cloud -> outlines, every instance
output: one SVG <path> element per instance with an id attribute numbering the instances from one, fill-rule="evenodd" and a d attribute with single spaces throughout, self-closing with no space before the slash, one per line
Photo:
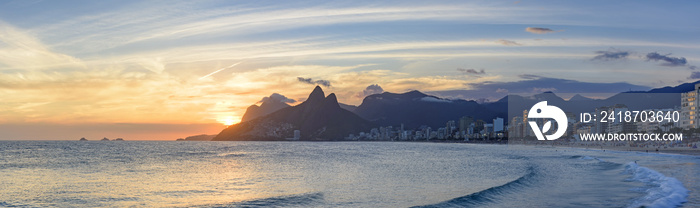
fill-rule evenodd
<path id="1" fill-rule="evenodd" d="M 497 41 L 496 42 L 502 45 L 509 46 L 519 46 L 523 45 L 514 41 L 502 39 L 500 39 Z"/>
<path id="2" fill-rule="evenodd" d="M 235 63 L 227 67 L 222 68 L 208 74 L 204 76 L 199 78 L 201 80 L 211 76 L 226 69 L 231 68 L 241 63 L 242 62 L 238 62 L 236 63 Z"/>
<path id="3" fill-rule="evenodd" d="M 525 30 L 525 31 L 536 34 L 542 34 L 553 33 L 560 32 L 563 30 L 558 31 L 554 31 L 554 30 L 548 28 L 532 27 L 527 27 Z"/>
<path id="4" fill-rule="evenodd" d="M 517 76 L 523 79 L 528 79 L 530 80 L 543 78 L 542 76 L 529 74 L 521 74 Z"/>
<path id="5" fill-rule="evenodd" d="M 690 77 L 687 78 L 689 79 L 700 79 L 700 72 L 695 71 L 691 73 Z"/>
<path id="6" fill-rule="evenodd" d="M 365 97 L 374 94 L 379 94 L 383 92 L 384 92 L 383 88 L 381 87 L 377 84 L 373 84 L 368 86 L 367 86 L 365 90 L 363 90 L 362 94 L 363 96 L 361 97 Z"/>
<path id="7" fill-rule="evenodd" d="M 606 51 L 596 51 L 593 53 L 597 54 L 599 54 L 590 60 L 596 60 L 609 61 L 616 60 L 625 59 L 629 56 L 631 52 L 627 51 L 623 51 L 612 48 L 611 48 Z"/>
<path id="8" fill-rule="evenodd" d="M 532 90 L 532 92 L 536 93 L 551 92 L 555 91 L 558 89 L 551 87 L 547 88 L 543 88 L 533 87 Z"/>
<path id="9" fill-rule="evenodd" d="M 321 85 L 327 87 L 331 87 L 331 85 L 330 81 L 326 80 L 314 80 L 310 78 L 297 77 L 298 81 L 301 82 L 314 85 Z"/>
<path id="10" fill-rule="evenodd" d="M 50 48 L 39 39 L 20 29 L 0 21 L 0 67 L 7 69 L 37 70 L 52 69 L 85 69 L 85 64 L 81 60 L 65 54 L 57 52 Z"/>
<path id="11" fill-rule="evenodd" d="M 672 57 L 670 56 L 671 54 L 662 55 L 656 52 L 652 52 L 647 54 L 645 58 L 646 58 L 647 61 L 659 61 L 663 62 L 659 65 L 664 66 L 674 67 L 679 66 L 687 66 L 690 70 L 695 70 L 699 67 L 692 65 L 688 65 L 687 59 L 684 57 Z M 692 74 L 691 77 L 693 77 Z"/>
<path id="12" fill-rule="evenodd" d="M 456 70 L 461 72 L 465 74 L 466 75 L 470 75 L 468 74 L 474 75 L 478 75 L 485 74 L 485 70 L 483 69 L 482 69 L 478 71 L 474 69 L 467 69 L 461 68 L 457 68 Z"/>
<path id="13" fill-rule="evenodd" d="M 293 99 L 287 98 L 286 96 L 276 93 L 274 93 L 270 95 L 270 96 L 262 98 L 261 100 L 256 103 L 261 103 L 269 101 L 275 102 L 288 103 L 292 103 L 297 102 Z"/>
<path id="14" fill-rule="evenodd" d="M 649 61 L 662 61 L 661 65 L 664 66 L 684 66 L 688 63 L 687 62 L 686 58 L 682 57 L 676 58 L 678 57 L 673 57 L 669 56 L 672 54 L 662 55 L 656 52 L 651 52 L 646 55 L 646 59 Z"/>
<path id="15" fill-rule="evenodd" d="M 647 61 L 661 62 L 660 65 L 663 66 L 675 67 L 680 66 L 687 66 L 689 69 L 694 70 L 698 68 L 692 65 L 688 65 L 688 60 L 684 57 L 672 57 L 670 53 L 665 55 L 660 54 L 656 52 L 651 52 L 642 57 Z M 593 53 L 598 54 L 590 60 L 612 61 L 617 60 L 623 60 L 628 58 L 631 54 L 635 53 L 631 51 L 626 51 L 620 50 L 613 48 L 611 48 L 605 51 L 596 51 Z"/>
<path id="16" fill-rule="evenodd" d="M 428 96 L 430 97 L 424 97 L 420 99 L 421 101 L 430 102 L 449 103 L 453 102 L 451 100 L 436 98 L 437 97 L 432 97 Z"/>

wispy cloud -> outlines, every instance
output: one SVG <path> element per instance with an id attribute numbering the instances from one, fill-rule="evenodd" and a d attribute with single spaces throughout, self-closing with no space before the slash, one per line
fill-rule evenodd
<path id="1" fill-rule="evenodd" d="M 476 69 L 469 69 L 461 68 L 457 68 L 456 70 L 466 75 L 481 75 L 486 73 L 484 69 L 481 69 L 477 71 Z"/>
<path id="2" fill-rule="evenodd" d="M 562 30 L 556 31 L 549 28 L 533 27 L 528 27 L 524 30 L 527 32 L 533 33 L 536 34 L 543 34 L 559 32 L 564 31 Z"/>
<path id="3" fill-rule="evenodd" d="M 68 68 L 84 68 L 85 66 L 81 60 L 71 56 L 54 51 L 48 47 L 38 39 L 28 33 L 6 23 L 0 21 L 0 46 L 0 64 L 6 66 L 5 69 L 45 69 Z"/>
<path id="4" fill-rule="evenodd" d="M 206 75 L 202 77 L 198 78 L 201 80 L 211 76 L 214 74 L 215 74 L 224 70 L 227 69 L 231 68 L 241 63 L 242 62 L 238 62 L 238 63 L 233 64 L 227 67 L 222 68 Z"/>
<path id="5" fill-rule="evenodd" d="M 502 39 L 500 39 L 497 41 L 496 42 L 502 45 L 511 46 L 519 46 L 523 45 L 514 41 Z"/>
<path id="6" fill-rule="evenodd" d="M 511 9 L 467 4 L 463 5 L 426 5 L 418 7 L 402 6 L 388 6 L 374 7 L 368 6 L 348 7 L 324 6 L 300 8 L 268 7 L 249 7 L 238 5 L 225 6 L 215 9 L 203 7 L 197 4 L 182 2 L 177 2 L 167 5 L 151 5 L 148 1 L 125 6 L 123 11 L 113 11 L 98 15 L 87 15 L 37 29 L 38 33 L 47 34 L 49 39 L 62 39 L 57 45 L 64 48 L 78 48 L 82 52 L 96 52 L 104 50 L 122 48 L 146 41 L 165 41 L 216 36 L 236 37 L 311 26 L 361 22 L 365 23 L 372 22 L 419 20 L 472 19 L 476 20 L 500 18 Z M 500 11 L 505 13 L 500 15 L 492 14 Z M 175 42 L 180 46 L 188 42 Z"/>
<path id="7" fill-rule="evenodd" d="M 594 53 L 599 55 L 597 55 L 591 59 L 594 60 L 599 60 L 604 61 L 619 60 L 626 59 L 631 53 L 632 52 L 619 50 L 617 49 L 611 48 L 606 51 L 595 51 Z"/>
<path id="8" fill-rule="evenodd" d="M 529 80 L 540 79 L 545 77 L 543 77 L 538 75 L 528 74 L 521 74 L 517 76 L 520 77 L 518 78 Z"/>

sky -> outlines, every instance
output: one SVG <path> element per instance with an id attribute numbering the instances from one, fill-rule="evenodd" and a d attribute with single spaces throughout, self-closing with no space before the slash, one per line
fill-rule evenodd
<path id="1" fill-rule="evenodd" d="M 151 140 L 169 140 L 199 134 L 216 134 L 228 125 L 239 122 L 247 107 L 275 94 L 286 97 L 292 105 L 302 102 L 317 84 L 327 93 L 336 93 L 340 102 L 358 106 L 367 94 L 416 90 L 452 99 L 497 99 L 509 93 L 535 93 L 547 91 L 564 94 L 585 93 L 611 93 L 632 90 L 642 90 L 696 81 L 700 78 L 700 46 L 699 1 L 689 1 L 456 1 L 129 1 L 60 1 L 23 0 L 19 1 L 0 1 L 0 139 L 98 139 L 102 137 Z"/>

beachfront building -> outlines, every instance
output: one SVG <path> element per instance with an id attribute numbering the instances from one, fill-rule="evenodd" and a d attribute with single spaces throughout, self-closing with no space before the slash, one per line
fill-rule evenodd
<path id="1" fill-rule="evenodd" d="M 637 130 L 640 132 L 645 132 L 650 133 L 659 130 L 663 132 L 667 132 L 671 129 L 677 127 L 681 127 L 680 121 L 679 123 L 677 123 L 665 119 L 661 121 L 649 122 L 638 122 L 637 125 Z M 642 111 L 650 112 L 652 111 L 655 112 L 672 112 L 677 110 L 679 109 L 668 108 L 666 109 L 647 109 Z"/>
<path id="2" fill-rule="evenodd" d="M 493 132 L 497 132 L 495 133 L 502 132 L 504 129 L 504 119 L 499 117 L 498 117 L 494 119 L 493 120 Z"/>
<path id="3" fill-rule="evenodd" d="M 698 113 L 700 109 L 698 109 L 698 102 L 700 99 L 699 95 L 700 89 L 700 84 L 695 84 L 694 90 L 682 93 L 681 94 L 681 110 L 680 127 L 684 129 L 698 128 Z"/>

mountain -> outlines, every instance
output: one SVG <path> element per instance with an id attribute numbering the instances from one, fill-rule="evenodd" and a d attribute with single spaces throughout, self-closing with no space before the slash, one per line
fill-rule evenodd
<path id="1" fill-rule="evenodd" d="M 261 105 L 260 106 L 254 105 L 249 106 L 243 116 L 241 120 L 242 122 L 252 120 L 259 117 L 267 115 L 276 111 L 291 106 L 286 103 L 273 99 L 268 99 L 264 101 L 263 101 Z"/>
<path id="2" fill-rule="evenodd" d="M 494 103 L 486 104 L 486 107 L 493 108 L 496 106 L 497 110 L 506 108 L 510 112 L 516 112 L 508 116 L 509 119 L 515 116 L 522 116 L 519 112 L 527 110 L 537 102 L 547 100 L 549 105 L 553 105 L 559 107 L 563 110 L 577 115 L 584 112 L 592 112 L 598 107 L 612 106 L 618 104 L 624 104 L 630 110 L 664 109 L 677 107 L 681 105 L 681 93 L 694 90 L 695 84 L 699 84 L 700 80 L 692 83 L 685 83 L 675 86 L 669 86 L 653 89 L 646 91 L 630 91 L 619 93 L 604 99 L 592 99 L 577 94 L 567 101 L 562 99 L 551 92 L 547 92 L 530 96 L 509 95 Z"/>
<path id="3" fill-rule="evenodd" d="M 339 103 L 340 107 L 351 112 L 354 112 L 357 108 L 357 106 L 341 103 Z"/>
<path id="4" fill-rule="evenodd" d="M 184 140 L 189 141 L 209 141 L 217 135 L 210 135 L 202 134 L 200 135 L 190 136 L 185 138 Z"/>
<path id="5" fill-rule="evenodd" d="M 418 91 L 412 91 L 401 94 L 386 92 L 367 96 L 354 112 L 361 117 L 382 126 L 398 126 L 402 124 L 408 129 L 413 129 L 425 125 L 435 128 L 445 126 L 447 121 L 452 120 L 457 120 L 463 116 L 472 116 L 477 119 L 482 119 L 488 122 L 492 119 L 499 117 L 505 118 L 506 114 L 505 110 L 496 111 L 486 106 L 473 101 L 459 100 L 450 100 L 428 95 Z"/>
<path id="6" fill-rule="evenodd" d="M 570 97 L 569 101 L 589 101 L 594 100 L 594 99 L 582 96 L 583 95 L 577 94 L 575 95 L 571 98 Z"/>
<path id="7" fill-rule="evenodd" d="M 696 81 L 696 82 L 689 83 L 685 83 L 678 85 L 674 87 L 668 86 L 661 88 L 656 88 L 645 92 L 648 93 L 681 93 L 690 91 L 694 90 L 694 85 L 700 83 L 700 81 Z"/>
<path id="8" fill-rule="evenodd" d="M 591 99 L 573 98 L 567 101 L 555 95 L 554 93 L 549 92 L 530 96 L 511 95 L 507 96 L 507 102 L 506 107 L 510 113 L 508 120 L 515 116 L 522 116 L 522 112 L 529 109 L 536 103 L 542 101 L 548 101 L 547 105 L 557 106 L 564 111 L 577 115 L 584 112 L 593 112 L 596 108 L 601 107 L 613 106 L 619 104 L 624 104 L 629 110 L 633 111 L 637 110 L 660 109 L 672 108 L 680 105 L 681 99 L 680 93 L 658 93 L 636 92 L 626 92 L 617 94 L 605 99 Z"/>
<path id="9" fill-rule="evenodd" d="M 373 127 L 373 124 L 349 111 L 341 108 L 334 93 L 329 94 L 326 98 L 322 89 L 318 86 L 316 86 L 306 101 L 298 105 L 280 109 L 268 115 L 259 117 L 254 119 L 230 126 L 222 131 L 213 139 L 214 141 L 229 140 L 283 140 L 294 137 L 294 130 L 300 130 L 301 135 L 300 140 L 341 140 L 350 134 L 368 130 Z"/>

